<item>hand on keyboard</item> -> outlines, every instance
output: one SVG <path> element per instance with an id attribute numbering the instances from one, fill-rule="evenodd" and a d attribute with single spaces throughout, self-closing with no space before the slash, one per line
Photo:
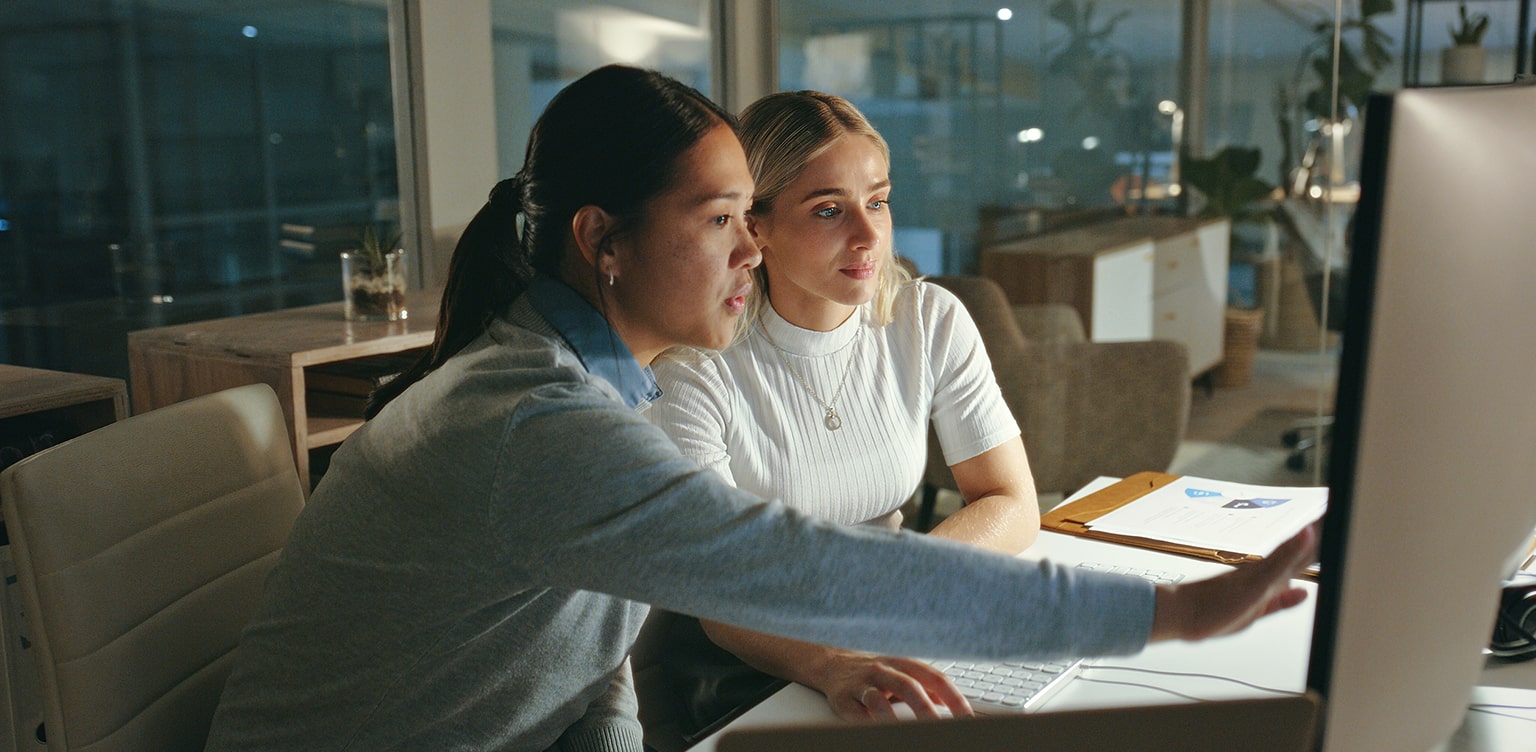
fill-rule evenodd
<path id="1" fill-rule="evenodd" d="M 973 712 L 965 697 L 938 668 L 923 660 L 870 655 L 840 651 L 821 667 L 817 689 L 827 696 L 830 707 L 839 717 L 848 720 L 891 719 L 902 717 L 934 718 L 952 716 L 971 716 Z"/>
<path id="2" fill-rule="evenodd" d="M 1013 661 L 991 662 L 969 661 L 935 661 L 934 665 L 942 669 L 978 713 L 1031 711 L 1038 708 L 1072 679 L 1080 669 L 1082 661 L 1069 659 L 1053 661 Z M 1170 585 L 1183 579 L 1183 575 L 1178 573 L 1085 561 L 1077 566 L 1081 569 L 1140 577 L 1156 584 Z"/>

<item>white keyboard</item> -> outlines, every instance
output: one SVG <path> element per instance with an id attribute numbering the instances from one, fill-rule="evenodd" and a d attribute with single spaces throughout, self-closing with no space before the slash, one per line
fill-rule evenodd
<path id="1" fill-rule="evenodd" d="M 946 674 L 979 714 L 1031 712 L 1037 709 L 1075 677 L 1083 665 L 1082 658 L 1053 661 L 1005 661 L 1001 662 L 938 660 L 930 662 Z M 1077 565 L 1081 569 L 1137 576 L 1156 584 L 1173 584 L 1183 579 L 1183 574 L 1092 562 L 1085 562 Z"/>

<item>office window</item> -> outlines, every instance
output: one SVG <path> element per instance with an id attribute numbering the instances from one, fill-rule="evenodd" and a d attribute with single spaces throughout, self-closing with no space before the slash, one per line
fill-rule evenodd
<path id="1" fill-rule="evenodd" d="M 341 299 L 336 246 L 363 224 L 398 222 L 398 193 L 385 4 L 316 0 L 186 0 L 182 2 L 7 0 L 0 20 L 0 193 L 0 362 L 126 377 L 126 331 L 158 325 Z"/>
<path id="2" fill-rule="evenodd" d="M 590 70 L 613 62 L 660 70 L 712 96 L 712 22 L 708 0 L 612 0 L 608 2 L 573 2 L 569 0 L 492 0 L 499 175 L 512 176 L 522 166 L 528 136 L 536 119 L 556 92 Z"/>
<path id="3" fill-rule="evenodd" d="M 780 3 L 779 88 L 818 89 L 850 98 L 872 121 L 892 145 L 893 204 L 898 222 L 914 237 L 941 238 L 942 250 L 925 243 L 903 249 L 929 271 L 972 271 L 983 215 L 1025 205 L 1056 212 L 1113 210 L 1144 202 L 1141 182 L 1166 183 L 1172 159 L 1171 121 L 1157 106 L 1176 95 L 1180 45 L 1179 2 L 1058 2 L 984 6 L 969 2 L 929 3 L 903 2 L 836 9 L 812 0 L 785 0 Z"/>

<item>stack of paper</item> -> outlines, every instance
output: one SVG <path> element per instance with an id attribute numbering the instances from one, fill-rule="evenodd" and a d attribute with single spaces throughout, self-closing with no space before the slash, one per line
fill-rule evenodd
<path id="1" fill-rule="evenodd" d="M 1200 548 L 1205 548 L 1263 557 L 1322 515 L 1327 503 L 1327 487 L 1258 486 L 1232 482 L 1181 476 L 1085 523 L 1093 532 L 1137 537 Z"/>

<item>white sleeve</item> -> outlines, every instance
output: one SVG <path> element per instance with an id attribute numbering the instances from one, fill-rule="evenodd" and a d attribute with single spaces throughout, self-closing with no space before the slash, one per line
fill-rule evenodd
<path id="1" fill-rule="evenodd" d="M 713 469 L 734 486 L 725 434 L 733 412 L 729 400 L 729 392 L 721 375 L 723 368 L 718 356 L 688 355 L 668 356 L 653 362 L 653 372 L 663 395 L 645 413 L 649 420 L 664 431 L 677 446 L 682 454 L 708 469 Z"/>
<path id="2" fill-rule="evenodd" d="M 976 325 L 962 303 L 949 291 L 937 285 L 921 283 L 925 289 L 919 306 L 934 386 L 931 414 L 934 428 L 942 448 L 946 464 L 951 465 L 973 458 L 1019 435 L 1020 429 L 1004 399 Z"/>

